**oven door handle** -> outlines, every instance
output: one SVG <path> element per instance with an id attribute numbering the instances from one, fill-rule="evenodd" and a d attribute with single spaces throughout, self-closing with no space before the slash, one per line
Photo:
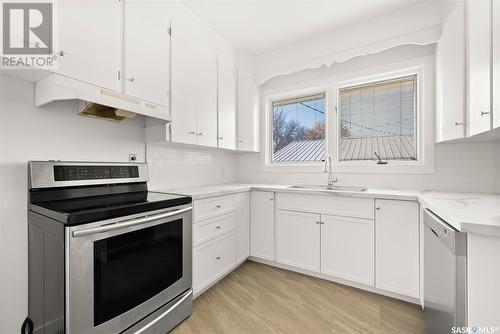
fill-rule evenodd
<path id="1" fill-rule="evenodd" d="M 192 210 L 192 206 L 186 208 L 175 210 L 151 216 L 119 222 L 107 225 L 104 225 L 96 227 L 74 231 L 72 233 L 73 237 L 80 237 L 95 234 L 101 233 L 132 226 L 143 224 L 153 221 L 181 214 L 188 211 Z"/>

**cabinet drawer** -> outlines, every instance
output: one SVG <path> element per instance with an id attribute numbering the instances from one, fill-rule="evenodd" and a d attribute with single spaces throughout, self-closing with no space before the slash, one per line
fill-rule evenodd
<path id="1" fill-rule="evenodd" d="M 235 266 L 235 236 L 234 232 L 231 232 L 194 248 L 193 255 L 193 279 L 194 293 L 196 294 L 210 285 Z"/>
<path id="2" fill-rule="evenodd" d="M 233 212 L 225 215 L 204 221 L 193 225 L 193 242 L 194 246 L 198 245 L 216 237 L 226 233 L 235 229 L 235 213 Z"/>
<path id="3" fill-rule="evenodd" d="M 194 201 L 194 221 L 195 223 L 206 219 L 214 217 L 234 211 L 234 195 L 229 195 L 225 196 L 221 196 L 208 198 Z"/>
<path id="4" fill-rule="evenodd" d="M 284 193 L 277 193 L 277 202 L 276 204 L 278 209 L 296 211 L 316 213 L 347 217 L 352 217 L 366 219 L 374 219 L 374 200 L 370 198 L 361 198 L 333 195 L 308 195 Z"/>

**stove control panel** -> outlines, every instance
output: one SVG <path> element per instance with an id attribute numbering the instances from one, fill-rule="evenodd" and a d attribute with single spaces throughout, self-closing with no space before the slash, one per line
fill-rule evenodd
<path id="1" fill-rule="evenodd" d="M 54 165 L 54 181 L 71 181 L 92 180 L 115 179 L 120 179 L 139 178 L 139 171 L 138 166 L 109 166 L 69 165 Z"/>

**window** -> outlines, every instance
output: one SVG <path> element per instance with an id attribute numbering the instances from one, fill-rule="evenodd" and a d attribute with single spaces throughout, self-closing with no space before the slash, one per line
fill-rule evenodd
<path id="1" fill-rule="evenodd" d="M 325 139 L 325 93 L 302 96 L 280 100 L 272 102 L 272 163 L 301 162 L 321 161 L 324 160 L 326 144 Z"/>
<path id="2" fill-rule="evenodd" d="M 338 155 L 340 161 L 367 160 L 380 160 L 408 161 L 417 160 L 416 115 L 416 100 L 417 75 L 412 75 L 389 80 L 382 81 L 339 89 L 339 113 L 338 132 L 339 136 Z"/>

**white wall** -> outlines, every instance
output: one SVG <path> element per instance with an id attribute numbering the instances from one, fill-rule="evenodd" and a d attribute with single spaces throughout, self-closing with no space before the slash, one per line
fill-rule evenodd
<path id="1" fill-rule="evenodd" d="M 495 175 L 500 167 L 495 166 L 496 143 L 469 143 L 465 144 L 436 144 L 436 168 L 434 174 L 349 174 L 345 173 L 337 174 L 340 185 L 356 185 L 374 188 L 382 188 L 451 191 L 474 192 L 498 192 L 500 189 L 495 189 Z M 325 184 L 328 176 L 322 172 L 322 167 L 318 167 L 317 172 L 301 173 L 266 172 L 261 170 L 259 154 L 246 154 L 238 156 L 238 181 L 252 183 L 295 184 Z"/>
<path id="2" fill-rule="evenodd" d="M 376 52 L 396 45 L 407 44 L 413 42 L 421 44 L 438 41 L 440 34 L 440 25 L 443 17 L 458 4 L 455 0 L 442 0 L 440 1 L 424 1 L 411 6 L 407 7 L 362 21 L 355 25 L 349 25 L 324 34 L 320 34 L 303 41 L 263 53 L 256 56 L 256 77 L 259 84 L 263 83 L 273 76 L 277 75 L 293 73 L 306 68 L 317 68 L 323 64 L 328 66 L 335 61 L 349 58 L 354 55 L 363 54 L 367 52 Z"/>
<path id="3" fill-rule="evenodd" d="M 151 181 L 149 185 L 150 189 L 155 190 L 175 188 L 187 186 L 208 185 L 215 184 L 236 182 L 236 162 L 235 153 L 227 151 L 182 146 L 170 144 L 147 144 L 147 160 L 150 165 Z"/>
<path id="4" fill-rule="evenodd" d="M 495 178 L 497 148 L 495 143 L 471 143 L 467 144 L 440 144 L 435 146 L 435 174 L 401 174 L 337 173 L 340 184 L 351 185 L 358 185 L 379 188 L 413 189 L 422 190 L 428 189 L 448 191 L 490 192 L 496 191 Z M 306 70 L 293 74 L 274 78 L 261 86 L 261 96 L 279 94 L 333 82 L 341 75 L 388 64 L 396 63 L 410 59 L 434 54 L 434 46 L 428 46 L 406 45 L 371 55 L 358 57 L 341 64 L 335 64 L 329 68 L 325 67 L 313 70 Z M 322 167 L 304 172 L 292 172 L 274 171 L 263 167 L 265 136 L 264 122 L 261 122 L 261 153 L 243 154 L 238 156 L 238 181 L 244 182 L 290 184 L 309 183 L 316 184 L 326 182 L 326 176 L 322 171 Z M 261 119 L 265 120 L 264 107 L 261 103 Z M 430 117 L 434 117 L 434 111 L 430 109 Z M 427 132 L 433 133 L 434 128 Z"/>
<path id="5" fill-rule="evenodd" d="M 0 157 L 1 184 L 0 191 L 1 207 L 0 218 L 0 308 L 0 333 L 18 333 L 22 322 L 27 314 L 27 218 L 26 214 L 27 202 L 27 161 L 52 159 L 96 161 L 128 161 L 128 153 L 137 153 L 140 160 L 144 160 L 145 154 L 143 119 L 142 117 L 120 124 L 91 118 L 78 116 L 76 103 L 72 102 L 57 103 L 43 108 L 34 108 L 34 85 L 29 82 L 0 76 Z"/>

